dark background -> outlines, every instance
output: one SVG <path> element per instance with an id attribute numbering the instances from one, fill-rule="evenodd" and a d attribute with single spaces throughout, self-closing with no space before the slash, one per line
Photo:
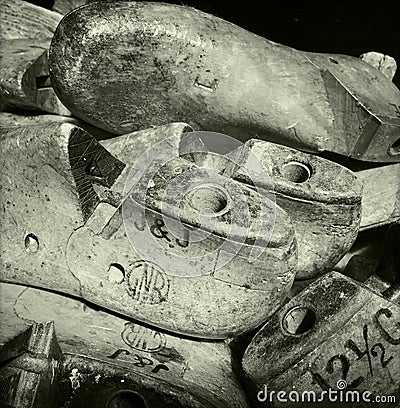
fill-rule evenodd
<path id="1" fill-rule="evenodd" d="M 264 37 L 273 41 L 302 50 L 319 52 L 340 53 L 357 56 L 365 52 L 372 51 L 380 52 L 394 57 L 400 67 L 400 0 L 377 0 L 373 2 L 356 0 L 306 1 L 241 1 L 237 2 L 231 1 L 189 0 L 181 1 L 167 0 L 163 2 L 188 5 L 225 19 Z M 52 8 L 52 1 L 34 0 L 30 2 Z M 400 88 L 400 75 L 398 71 L 393 82 Z"/>

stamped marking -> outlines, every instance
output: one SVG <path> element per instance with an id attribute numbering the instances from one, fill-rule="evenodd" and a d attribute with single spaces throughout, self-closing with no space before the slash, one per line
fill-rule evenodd
<path id="1" fill-rule="evenodd" d="M 126 289 L 129 295 L 137 302 L 145 304 L 158 304 L 167 301 L 170 287 L 170 282 L 168 276 L 152 263 L 141 260 L 130 265 L 126 273 Z"/>
<path id="2" fill-rule="evenodd" d="M 166 338 L 164 334 L 157 331 L 129 322 L 125 324 L 125 327 L 121 334 L 122 340 L 129 346 L 137 350 L 152 353 L 160 351 L 164 349 L 166 345 Z"/>
<path id="3" fill-rule="evenodd" d="M 384 328 L 382 323 L 384 315 L 389 321 L 393 317 L 393 313 L 387 308 L 381 308 L 375 313 L 372 326 L 377 329 L 380 336 L 383 341 L 379 341 L 371 345 L 370 331 L 371 324 L 363 324 L 362 333 L 363 342 L 361 348 L 357 344 L 352 338 L 347 339 L 344 344 L 344 349 L 351 351 L 351 355 L 355 357 L 355 361 L 364 360 L 368 366 L 368 372 L 363 373 L 364 375 L 358 376 L 349 382 L 348 375 L 351 370 L 352 364 L 354 360 L 344 353 L 332 356 L 327 362 L 325 369 L 325 373 L 316 373 L 309 369 L 313 379 L 319 385 L 321 389 L 327 391 L 331 386 L 325 377 L 326 374 L 331 375 L 335 373 L 335 368 L 338 368 L 340 378 L 348 382 L 348 389 L 357 388 L 366 380 L 367 376 L 373 377 L 377 375 L 373 366 L 373 361 L 377 361 L 380 366 L 385 369 L 390 365 L 395 365 L 397 360 L 391 353 L 387 351 L 388 345 L 384 343 L 386 342 L 393 346 L 400 346 L 400 338 L 396 338 L 388 332 L 388 328 Z M 391 325 L 395 328 L 396 322 L 392 320 L 387 326 Z"/>
<path id="4" fill-rule="evenodd" d="M 131 355 L 130 351 L 123 349 L 119 349 L 107 357 L 114 360 L 120 357 L 121 354 L 124 354 L 125 356 L 129 356 L 129 358 L 133 359 L 133 364 L 135 367 L 142 368 L 151 367 L 151 373 L 157 374 L 162 370 L 169 371 L 169 367 L 164 364 L 158 364 L 152 359 L 135 353 Z"/>

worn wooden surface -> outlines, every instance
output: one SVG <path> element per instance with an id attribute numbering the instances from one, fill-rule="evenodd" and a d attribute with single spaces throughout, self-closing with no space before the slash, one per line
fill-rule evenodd
<path id="1" fill-rule="evenodd" d="M 70 115 L 69 110 L 61 103 L 50 84 L 47 55 L 50 39 L 39 43 L 37 39 L 25 39 L 7 40 L 0 40 L 0 75 L 1 79 L 0 88 L 0 101 L 4 106 L 41 111 L 62 115 Z"/>
<path id="2" fill-rule="evenodd" d="M 274 205 L 275 226 L 261 256 L 251 263 L 248 257 L 254 244 L 244 242 L 239 251 L 224 267 L 207 276 L 175 276 L 162 269 L 150 252 L 146 258 L 138 257 L 127 238 L 121 212 L 123 189 L 131 162 L 122 172 L 123 163 L 113 156 L 83 130 L 71 124 L 52 123 L 47 125 L 4 129 L 1 144 L 2 153 L 8 158 L 2 164 L 2 205 L 5 216 L 2 225 L 1 280 L 9 282 L 19 282 L 77 295 L 104 307 L 175 332 L 190 334 L 198 337 L 225 338 L 251 329 L 263 322 L 279 306 L 289 289 L 294 278 L 297 254 L 294 232 L 289 218 L 283 210 Z M 163 249 L 187 258 L 196 267 L 194 256 L 203 255 L 222 242 L 236 239 L 226 235 L 226 221 L 218 219 L 217 234 L 211 234 L 205 245 L 197 242 L 172 246 L 168 242 L 168 229 L 160 227 L 164 234 L 160 237 L 155 228 L 160 217 L 157 194 L 147 203 L 149 216 L 146 227 Z M 256 201 L 265 199 L 243 185 L 239 187 L 247 191 L 254 216 L 253 223 L 256 228 L 260 212 Z M 129 150 L 121 147 L 121 139 L 107 141 L 109 152 L 114 153 L 111 144 L 115 141 L 117 157 L 122 154 L 129 159 Z M 171 129 L 180 134 L 187 129 L 187 124 L 171 124 Z M 179 219 L 178 208 L 172 207 L 168 215 Z M 117 281 L 110 276 L 115 269 L 120 270 L 121 278 Z M 14 162 L 24 162 L 25 166 L 15 169 Z M 218 262 L 225 256 L 221 251 L 213 254 L 219 256 Z M 168 172 L 162 177 L 172 177 Z"/>
<path id="3" fill-rule="evenodd" d="M 396 61 L 393 57 L 377 52 L 370 52 L 361 54 L 360 59 L 373 66 L 382 72 L 391 80 L 392 80 L 395 74 L 397 69 L 397 65 Z"/>
<path id="4" fill-rule="evenodd" d="M 240 250 L 226 265 L 210 274 L 193 277 L 192 272 L 202 273 L 201 264 L 195 257 L 205 257 L 209 251 L 214 257 L 214 263 L 227 254 L 216 251 L 216 247 L 230 240 L 221 232 L 217 235 L 211 234 L 205 242 L 195 242 L 179 243 L 163 222 L 156 197 L 149 202 L 145 221 L 132 216 L 124 224 L 120 210 L 109 204 L 101 203 L 85 227 L 71 235 L 66 252 L 69 266 L 80 283 L 82 296 L 92 302 L 106 306 L 116 311 L 174 332 L 207 338 L 226 338 L 249 330 L 260 324 L 280 305 L 291 285 L 295 273 L 296 261 L 295 238 L 289 217 L 280 208 L 276 208 L 274 231 L 262 255 L 251 264 L 248 259 L 251 244 L 242 243 Z M 142 242 L 151 239 L 146 257 L 135 255 L 125 231 L 127 224 Z M 160 251 L 165 251 L 169 257 L 180 256 L 187 265 L 188 276 L 182 276 L 182 271 L 176 265 L 160 266 Z M 116 267 L 120 272 L 120 279 L 115 281 L 109 277 L 109 270 Z M 79 249 L 86 245 L 91 248 L 90 258 Z M 180 209 L 173 208 L 174 213 L 166 212 L 172 219 L 176 219 Z M 221 228 L 221 221 L 215 225 Z M 190 226 L 190 219 L 185 220 Z"/>
<path id="5" fill-rule="evenodd" d="M 30 126 L 43 125 L 51 123 L 69 123 L 78 126 L 86 131 L 96 138 L 96 140 L 103 140 L 116 136 L 89 124 L 72 116 L 67 116 L 47 114 L 40 112 L 34 114 L 31 112 L 23 112 L 19 111 L 19 113 L 5 112 L 0 112 L 0 128 L 5 128 L 25 126 Z"/>
<path id="6" fill-rule="evenodd" d="M 52 37 L 62 15 L 24 1 L 0 0 L 0 104 L 3 110 L 12 107 L 42 111 L 62 115 L 70 115 L 69 110 L 60 102 L 53 89 L 50 82 L 48 67 L 48 51 Z"/>
<path id="7" fill-rule="evenodd" d="M 3 406 L 11 407 L 26 408 L 38 406 L 45 408 L 51 408 L 57 405 L 57 398 L 60 388 L 62 356 L 55 334 L 53 322 L 35 323 L 30 322 L 25 331 L 19 332 L 12 330 L 7 331 L 13 336 L 6 344 L 1 345 L 0 351 L 1 357 L 9 357 L 1 359 L 0 375 L 1 389 L 1 401 Z M 4 328 L 5 316 L 3 315 L 2 323 Z M 5 294 L 0 288 L 3 297 Z"/>
<path id="8" fill-rule="evenodd" d="M 249 185 L 253 184 L 270 199 L 275 195 L 275 200 L 290 216 L 297 233 L 298 257 L 296 279 L 308 279 L 329 271 L 351 247 L 358 233 L 361 209 L 361 183 L 351 171 L 333 162 L 279 145 L 261 141 L 251 140 L 237 153 L 237 162 L 228 177 L 232 177 Z M 110 150 L 114 156 L 123 161 L 127 160 L 132 164 L 150 147 L 173 134 L 162 127 L 151 129 L 121 136 L 102 142 L 103 146 Z M 227 156 L 217 156 L 209 150 L 207 154 L 192 154 L 193 163 L 202 167 L 211 167 L 226 172 L 231 163 Z M 253 159 L 258 160 L 270 178 L 266 179 L 263 173 L 246 174 L 245 168 L 251 168 Z M 203 148 L 208 149 L 200 134 L 198 142 Z M 181 138 L 181 145 L 185 141 Z"/>
<path id="9" fill-rule="evenodd" d="M 357 177 L 363 184 L 362 207 L 362 214 L 360 228 L 362 230 L 368 229 L 396 222 L 400 220 L 400 163 L 360 171 L 356 173 Z"/>
<path id="10" fill-rule="evenodd" d="M 293 390 L 315 392 L 317 396 L 328 389 L 339 390 L 343 380 L 347 382 L 347 389 L 354 389 L 362 393 L 365 389 L 371 392 L 371 401 L 375 395 L 395 395 L 397 401 L 399 397 L 398 385 L 400 377 L 399 350 L 400 341 L 398 323 L 400 316 L 400 306 L 372 292 L 366 287 L 338 273 L 331 273 L 320 278 L 280 309 L 255 336 L 247 349 L 243 358 L 243 366 L 252 394 L 256 400 L 258 392 L 264 392 L 264 386 L 271 390 L 291 392 Z M 275 398 L 276 406 L 298 406 L 294 401 L 280 404 Z"/>
<path id="11" fill-rule="evenodd" d="M 29 328 L 32 322 L 54 321 L 55 334 L 64 357 L 63 378 L 67 380 L 64 389 L 65 406 L 77 406 L 78 400 L 85 401 L 87 407 L 94 406 L 102 400 L 107 401 L 115 390 L 112 384 L 119 383 L 122 388 L 135 390 L 146 399 L 148 406 L 161 406 L 169 400 L 173 407 L 228 407 L 246 408 L 248 404 L 232 366 L 233 359 L 229 348 L 222 342 L 195 341 L 174 336 L 152 328 L 92 308 L 76 300 L 41 290 L 17 285 L 1 283 L 0 288 L 1 295 L 0 308 L 2 327 L 0 334 L 0 345 Z M 70 384 L 69 376 L 79 380 Z M 126 383 L 122 385 L 120 379 L 125 379 Z"/>
<path id="12" fill-rule="evenodd" d="M 0 0 L 0 20 L 1 24 L 0 39 L 10 40 L 26 38 L 27 39 L 35 39 L 41 41 L 51 39 L 58 24 L 62 18 L 62 14 L 52 11 L 46 9 L 22 0 Z"/>
<path id="13" fill-rule="evenodd" d="M 329 271 L 350 248 L 357 237 L 360 222 L 361 204 L 361 192 L 362 186 L 353 172 L 342 166 L 319 157 L 282 146 L 262 141 L 252 140 L 246 143 L 250 153 L 245 160 L 249 161 L 258 159 L 270 176 L 270 180 L 263 179 L 263 174 L 255 173 L 250 176 L 245 174 L 240 168 L 234 177 L 245 182 L 253 183 L 259 188 L 275 195 L 276 203 L 284 209 L 290 216 L 295 227 L 298 246 L 298 259 L 296 279 L 308 279 Z"/>
<path id="14" fill-rule="evenodd" d="M 58 96 L 72 112 L 93 124 L 113 132 L 122 133 L 179 120 L 185 121 L 196 129 L 208 129 L 245 139 L 256 136 L 313 152 L 327 150 L 365 160 L 378 161 L 398 161 L 400 157 L 396 149 L 389 149 L 398 139 L 400 120 L 396 112 L 400 103 L 400 92 L 386 76 L 368 64 L 354 57 L 300 52 L 263 39 L 220 19 L 187 7 L 163 4 L 126 2 L 91 3 L 65 16 L 55 34 L 50 53 L 51 76 Z M 82 38 L 91 46 L 81 47 Z M 122 14 L 127 18 L 120 20 Z"/>
<path id="15" fill-rule="evenodd" d="M 86 221 L 100 200 L 93 187 L 93 180 L 87 173 L 88 166 L 95 162 L 105 176 L 102 182 L 108 185 L 121 170 L 124 165 L 114 158 L 87 133 L 78 127 L 67 123 L 51 123 L 43 126 L 24 126 L 1 130 L 0 149 L 2 157 L 0 176 L 0 196 L 3 218 L 0 229 L 1 242 L 0 249 L 1 280 L 28 284 L 50 288 L 62 292 L 79 295 L 79 282 L 69 270 L 65 257 L 66 246 L 72 232 Z"/>

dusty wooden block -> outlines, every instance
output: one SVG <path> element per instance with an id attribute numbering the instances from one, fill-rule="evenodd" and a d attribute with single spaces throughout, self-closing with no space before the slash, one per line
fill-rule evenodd
<path id="1" fill-rule="evenodd" d="M 66 123 L 51 123 L 43 126 L 25 126 L 1 130 L 0 145 L 2 156 L 0 175 L 0 199 L 3 217 L 0 229 L 1 242 L 0 249 L 1 280 L 35 285 L 58 290 L 62 292 L 80 295 L 79 282 L 69 270 L 65 257 L 65 251 L 70 236 L 74 229 L 84 224 L 100 200 L 93 187 L 93 179 L 89 173 L 90 166 L 95 163 L 104 175 L 100 183 L 111 185 L 121 172 L 124 164 L 112 156 L 88 133 L 76 126 Z"/>
<path id="2" fill-rule="evenodd" d="M 28 126 L 43 125 L 51 123 L 69 123 L 80 127 L 88 132 L 98 140 L 103 140 L 116 136 L 76 118 L 69 116 L 46 114 L 40 112 L 36 114 L 28 113 L 28 114 L 5 112 L 0 112 L 0 128 L 9 128 L 23 126 Z"/>
<path id="3" fill-rule="evenodd" d="M 62 18 L 61 14 L 46 9 L 25 1 L 17 0 L 0 0 L 0 17 L 1 25 L 0 38 L 5 40 L 24 39 L 35 39 L 39 41 L 51 39 L 58 24 Z"/>
<path id="4" fill-rule="evenodd" d="M 231 181 L 248 197 L 250 212 L 253 216 L 248 231 L 239 226 L 239 236 L 229 236 L 229 208 L 217 219 L 216 230 L 205 243 L 174 239 L 167 225 L 163 226 L 157 188 L 151 187 L 146 205 L 147 223 L 142 227 L 142 219 L 134 217 L 127 222 L 139 237 L 145 230 L 168 256 L 178 255 L 187 260 L 198 275 L 197 256 L 204 257 L 211 251 L 214 261 L 212 273 L 201 276 L 176 276 L 174 268 L 163 270 L 151 251 L 146 257 L 137 255 L 127 237 L 121 209 L 125 202 L 123 189 L 131 168 L 111 154 L 83 130 L 73 125 L 52 123 L 48 125 L 5 129 L 1 146 L 7 160 L 2 163 L 2 205 L 5 217 L 2 227 L 1 279 L 8 282 L 23 283 L 77 295 L 104 307 L 175 332 L 189 334 L 200 337 L 223 338 L 252 329 L 261 323 L 278 308 L 292 284 L 296 263 L 296 243 L 290 219 L 284 211 L 241 183 Z M 269 238 L 267 229 L 262 231 L 259 247 L 257 229 L 264 202 L 274 215 L 275 225 Z M 159 173 L 158 185 L 172 176 L 172 168 L 194 165 L 185 160 L 177 159 L 179 163 L 173 162 Z M 129 153 L 121 139 L 115 139 L 116 157 L 129 157 Z M 165 131 L 179 135 L 187 129 L 187 124 L 172 124 Z M 167 202 L 170 206 L 166 214 L 172 220 L 179 219 L 179 208 Z M 193 213 L 183 221 L 195 229 Z M 251 259 L 252 250 L 264 249 L 258 258 Z M 25 166 L 14 169 L 14 162 L 24 162 Z M 219 250 L 219 245 L 226 241 L 226 246 Z M 111 140 L 103 143 L 111 147 Z M 119 271 L 120 279 L 113 276 Z M 153 131 L 160 135 L 160 128 Z M 220 268 L 216 268 L 227 258 Z"/>
<path id="5" fill-rule="evenodd" d="M 55 334 L 53 322 L 43 323 L 31 323 L 26 324 L 25 329 L 22 333 L 18 331 L 15 337 L 15 329 L 8 333 L 14 336 L 0 348 L 0 359 L 1 363 L 0 374 L 2 405 L 15 408 L 29 408 L 39 406 L 49 408 L 56 406 L 57 394 L 60 390 L 62 355 Z M 9 320 L 11 316 L 6 316 L 2 313 L 3 330 L 6 326 L 5 321 Z M 1 287 L 2 298 L 6 295 Z M 12 314 L 10 308 L 8 313 Z"/>
<path id="6" fill-rule="evenodd" d="M 0 90 L 0 95 L 1 101 L 5 106 L 9 105 L 20 108 L 38 110 L 63 115 L 70 115 L 69 111 L 60 101 L 54 92 L 50 82 L 48 68 L 47 51 L 50 41 L 45 41 L 38 44 L 36 39 L 31 40 L 25 39 L 19 39 L 15 40 L 0 40 L 0 75 L 1 79 Z"/>
<path id="7" fill-rule="evenodd" d="M 0 287 L 1 292 L 0 309 L 2 328 L 0 335 L 0 344 L 3 344 L 18 334 L 29 328 L 32 322 L 53 321 L 59 345 L 64 355 L 62 391 L 59 395 L 62 403 L 69 406 L 99 406 L 125 390 L 128 396 L 136 392 L 147 405 L 126 405 L 138 407 L 163 406 L 169 402 L 169 407 L 232 407 L 243 408 L 248 406 L 247 398 L 242 390 L 236 374 L 232 372 L 233 357 L 226 343 L 198 341 L 177 337 L 149 327 L 91 308 L 76 300 L 48 292 L 23 286 L 3 283 Z M 122 395 L 116 401 L 123 402 Z"/>
<path id="8" fill-rule="evenodd" d="M 0 18 L 1 22 L 0 45 L 0 103 L 3 109 L 11 105 L 20 108 L 39 110 L 62 115 L 70 115 L 69 111 L 59 100 L 51 86 L 48 69 L 48 51 L 53 34 L 60 20 L 62 15 L 24 1 L 0 0 Z"/>
<path id="9" fill-rule="evenodd" d="M 348 391 L 358 392 L 359 401 L 363 402 L 362 395 L 364 391 L 369 391 L 370 402 L 377 395 L 394 395 L 397 401 L 399 397 L 398 383 L 400 379 L 399 348 L 400 341 L 398 324 L 400 316 L 400 306 L 372 292 L 366 287 L 338 273 L 333 272 L 320 278 L 285 305 L 271 318 L 252 340 L 244 355 L 242 363 L 252 396 L 257 403 L 263 406 L 272 399 L 277 406 L 293 405 L 301 396 L 303 390 L 309 392 L 310 402 L 322 397 L 325 390 L 325 402 L 329 401 L 327 394 L 330 388 L 336 392 L 343 391 L 343 395 Z M 281 390 L 288 403 L 277 400 L 277 394 Z M 346 402 L 358 401 L 350 399 Z"/>
<path id="10" fill-rule="evenodd" d="M 275 194 L 276 203 L 286 211 L 291 218 L 295 229 L 298 247 L 298 259 L 296 279 L 308 279 L 329 271 L 351 247 L 357 236 L 360 222 L 362 185 L 357 179 L 354 173 L 344 167 L 325 159 L 276 144 L 257 140 L 251 140 L 245 144 L 248 149 L 244 162 L 258 159 L 271 178 L 267 181 L 261 173 L 245 174 L 240 167 L 233 177 L 243 182 L 256 185 L 259 189 Z"/>
<path id="11" fill-rule="evenodd" d="M 199 166 L 215 169 L 246 184 L 257 188 L 259 192 L 264 192 L 269 199 L 274 198 L 277 204 L 285 210 L 291 218 L 297 234 L 298 258 L 296 279 L 308 279 L 329 271 L 351 247 L 358 233 L 361 208 L 361 184 L 350 170 L 325 159 L 289 148 L 263 141 L 251 140 L 226 156 L 214 154 L 208 144 L 210 134 L 205 135 L 196 132 L 197 137 L 188 138 L 182 137 L 176 148 L 176 155 L 180 154 L 179 150 L 201 150 L 197 153 L 182 156 Z M 161 126 L 158 132 L 151 129 L 121 136 L 102 143 L 113 155 L 123 161 L 134 165 L 137 160 L 148 148 L 171 134 Z M 260 164 L 259 171 L 248 174 L 245 169 L 254 168 L 252 162 L 257 159 Z M 185 146 L 187 138 L 194 146 Z M 264 170 L 270 178 L 265 178 Z M 182 130 L 188 132 L 190 128 Z"/>
<path id="12" fill-rule="evenodd" d="M 399 116 L 400 92 L 385 75 L 360 59 L 348 56 L 300 52 L 269 41 L 218 18 L 190 8 L 176 5 L 121 1 L 92 3 L 76 10 L 65 16 L 55 33 L 50 52 L 51 77 L 58 96 L 74 114 L 95 125 L 119 134 L 179 120 L 186 122 L 196 129 L 210 130 L 227 134 L 245 140 L 256 137 L 313 152 L 330 151 L 369 161 L 399 161 L 400 154 L 398 150 L 400 122 Z"/>
<path id="13" fill-rule="evenodd" d="M 393 164 L 385 166 L 359 171 L 356 174 L 363 184 L 362 205 L 362 212 L 360 229 L 364 230 L 396 222 L 400 220 L 400 164 Z"/>
<path id="14" fill-rule="evenodd" d="M 391 80 L 392 80 L 396 72 L 397 67 L 397 63 L 393 57 L 376 52 L 369 52 L 361 55 L 360 59 L 374 67 L 382 72 Z"/>

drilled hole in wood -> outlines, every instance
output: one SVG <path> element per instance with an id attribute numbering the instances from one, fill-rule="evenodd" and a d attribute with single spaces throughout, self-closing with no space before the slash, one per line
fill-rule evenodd
<path id="1" fill-rule="evenodd" d="M 107 405 L 107 408 L 147 408 L 147 405 L 142 396 L 135 392 L 126 390 L 122 390 L 114 394 L 110 399 Z"/>
<path id="2" fill-rule="evenodd" d="M 337 64 L 339 64 L 338 61 L 331 57 L 329 57 L 329 60 L 334 63 Z"/>
<path id="3" fill-rule="evenodd" d="M 189 192 L 185 197 L 187 199 L 190 206 L 201 213 L 208 216 L 218 216 L 223 214 L 230 210 L 229 199 L 227 193 L 220 188 L 216 186 L 210 185 L 202 185 L 204 186 L 199 186 Z"/>
<path id="4" fill-rule="evenodd" d="M 115 283 L 118 284 L 122 283 L 125 277 L 125 270 L 123 266 L 117 263 L 112 263 L 109 268 L 108 273 L 108 279 L 111 283 Z"/>
<path id="5" fill-rule="evenodd" d="M 313 328 L 316 321 L 316 317 L 315 313 L 312 309 L 305 307 L 301 306 L 297 306 L 288 311 L 284 317 L 282 323 L 283 327 L 289 334 L 296 335 L 303 334 L 307 332 Z"/>
<path id="6" fill-rule="evenodd" d="M 306 164 L 299 162 L 294 161 L 290 161 L 290 162 L 282 166 L 281 173 L 283 177 L 287 180 L 291 182 L 297 183 L 301 183 L 305 182 L 311 178 L 312 172 L 311 167 Z"/>
<path id="7" fill-rule="evenodd" d="M 389 150 L 389 154 L 393 156 L 395 155 L 399 155 L 400 153 L 400 138 L 399 138 L 390 146 Z"/>
<path id="8" fill-rule="evenodd" d="M 30 253 L 34 253 L 38 251 L 39 247 L 39 241 L 36 235 L 35 235 L 31 233 L 25 236 L 24 243 L 26 251 Z"/>

